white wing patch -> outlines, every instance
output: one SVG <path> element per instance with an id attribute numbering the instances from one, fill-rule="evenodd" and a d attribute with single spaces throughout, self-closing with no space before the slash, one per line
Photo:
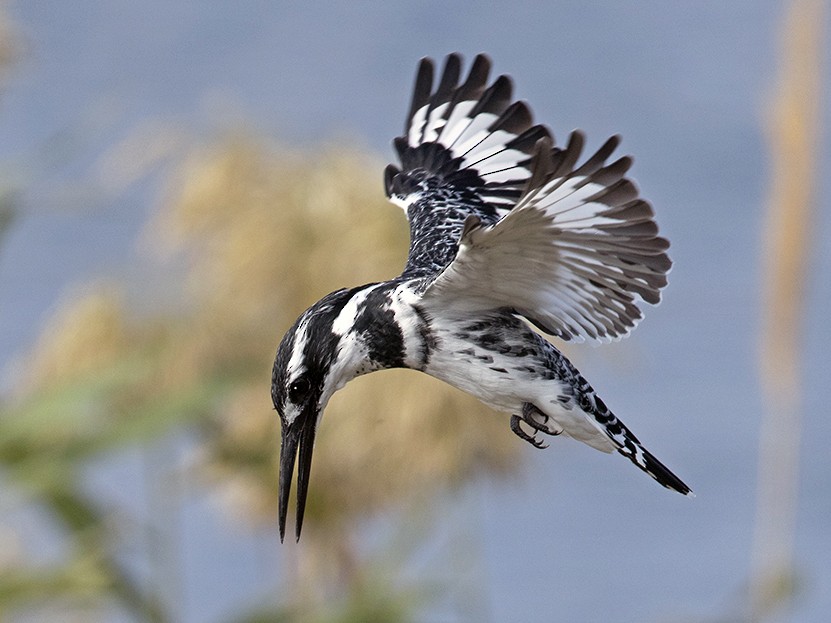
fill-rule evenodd
<path id="1" fill-rule="evenodd" d="M 433 109 L 430 113 L 429 119 L 424 131 L 422 142 L 432 142 L 437 140 L 445 124 L 445 120 L 443 115 L 450 103 L 444 103 Z"/>
<path id="2" fill-rule="evenodd" d="M 421 143 L 428 110 L 430 106 L 423 106 L 414 114 L 410 124 L 408 135 L 408 140 L 410 145 L 415 146 Z"/>
<path id="3" fill-rule="evenodd" d="M 476 102 L 472 101 L 464 101 L 456 104 L 451 113 L 442 131 L 439 141 L 445 145 L 453 145 L 468 125 L 468 116 L 475 106 Z"/>
<path id="4" fill-rule="evenodd" d="M 460 122 L 464 127 L 452 144 L 448 147 L 455 158 L 462 155 L 467 155 L 466 162 L 483 160 L 478 157 L 479 152 L 478 149 L 471 154 L 468 154 L 482 143 L 484 139 L 490 135 L 490 126 L 498 119 L 497 115 L 486 113 L 481 113 L 470 119 L 465 119 Z"/>
<path id="5" fill-rule="evenodd" d="M 406 214 L 410 206 L 421 198 L 421 193 L 412 193 L 405 196 L 392 195 L 389 197 L 389 201 L 403 210 Z"/>

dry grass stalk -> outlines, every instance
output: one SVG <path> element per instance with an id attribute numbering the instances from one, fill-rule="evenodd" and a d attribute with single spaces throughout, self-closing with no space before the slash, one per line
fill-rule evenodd
<path id="1" fill-rule="evenodd" d="M 772 176 L 764 245 L 763 271 L 765 275 L 760 356 L 761 381 L 766 407 L 761 428 L 757 513 L 750 601 L 751 620 L 759 620 L 793 593 L 793 544 L 798 491 L 798 460 L 801 431 L 800 400 L 801 391 L 800 364 L 802 325 L 811 241 L 811 214 L 815 199 L 821 89 L 822 28 L 825 22 L 824 0 L 794 0 L 788 9 L 782 43 L 782 63 L 768 125 Z"/>

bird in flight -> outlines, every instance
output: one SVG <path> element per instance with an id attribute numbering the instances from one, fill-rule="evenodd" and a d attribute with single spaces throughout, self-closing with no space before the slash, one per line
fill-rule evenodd
<path id="1" fill-rule="evenodd" d="M 686 495 L 692 490 L 653 456 L 610 410 L 571 362 L 539 332 L 567 341 L 614 340 L 627 336 L 643 316 L 637 302 L 658 304 L 670 265 L 667 240 L 659 236 L 652 209 L 626 174 L 633 161 L 628 156 L 609 161 L 620 137 L 609 138 L 594 154 L 580 162 L 585 135 L 574 130 L 563 147 L 557 147 L 548 128 L 534 123 L 527 103 L 512 100 L 512 80 L 503 74 L 488 85 L 491 62 L 486 55 L 477 55 L 463 80 L 461 56 L 450 54 L 434 89 L 434 62 L 424 58 L 419 65 L 404 135 L 393 141 L 401 166 L 388 165 L 384 178 L 387 198 L 405 212 L 410 228 L 410 249 L 403 273 L 393 279 L 332 292 L 301 314 L 279 344 L 272 375 L 272 401 L 280 416 L 282 430 L 279 487 L 279 531 L 283 540 L 292 478 L 298 456 L 296 536 L 300 538 L 310 475 L 314 440 L 324 410 L 332 395 L 354 377 L 381 369 L 406 368 L 422 371 L 469 393 L 496 410 L 510 415 L 510 428 L 517 436 L 539 448 L 547 446 L 538 435 L 565 435 L 606 453 L 617 451 L 664 486 Z"/>

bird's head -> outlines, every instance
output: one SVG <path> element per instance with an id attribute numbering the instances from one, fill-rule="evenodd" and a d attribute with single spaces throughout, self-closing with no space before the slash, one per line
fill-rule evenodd
<path id="1" fill-rule="evenodd" d="M 288 502 L 295 462 L 298 457 L 296 536 L 300 537 L 308 488 L 316 429 L 328 401 L 335 392 L 358 374 L 355 363 L 361 355 L 360 348 L 353 347 L 354 340 L 349 339 L 350 334 L 337 324 L 337 318 L 354 292 L 349 290 L 340 290 L 329 295 L 304 312 L 285 335 L 280 343 L 274 363 L 272 378 L 272 400 L 281 420 L 281 447 L 279 489 L 279 526 L 281 541 L 284 537 Z"/>

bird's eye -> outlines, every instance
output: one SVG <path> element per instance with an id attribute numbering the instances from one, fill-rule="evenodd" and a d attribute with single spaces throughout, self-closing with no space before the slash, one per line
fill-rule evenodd
<path id="1" fill-rule="evenodd" d="M 302 401 L 310 391 L 311 385 L 308 379 L 304 377 L 300 377 L 289 385 L 288 395 L 291 402 L 296 404 Z"/>

